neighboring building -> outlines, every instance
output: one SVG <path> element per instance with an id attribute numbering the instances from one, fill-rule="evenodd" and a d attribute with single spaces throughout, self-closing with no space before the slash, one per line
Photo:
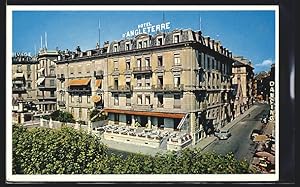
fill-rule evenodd
<path id="1" fill-rule="evenodd" d="M 106 60 L 105 56 L 108 45 L 104 45 L 107 47 L 99 48 L 82 52 L 78 46 L 75 52 L 65 51 L 60 53 L 57 64 L 57 105 L 58 109 L 70 112 L 74 117 L 77 120 L 83 121 L 87 122 L 90 118 L 90 112 L 94 109 L 103 109 L 104 105 L 104 92 L 107 91 L 106 84 L 103 84 L 107 77 L 105 76 L 107 67 L 106 66 Z"/>
<path id="2" fill-rule="evenodd" d="M 254 74 L 253 69 L 254 69 L 250 61 L 241 56 L 238 56 L 234 57 L 235 62 L 233 63 L 232 72 L 233 76 L 232 81 L 232 86 L 234 90 L 234 98 L 235 96 L 234 103 L 234 110 L 235 116 L 233 117 L 236 117 L 243 113 L 252 105 L 254 100 L 253 90 L 253 82 Z"/>
<path id="3" fill-rule="evenodd" d="M 269 93 L 269 86 L 270 72 L 261 72 L 255 76 L 257 92 L 256 90 L 256 99 L 259 101 L 268 101 Z"/>
<path id="4" fill-rule="evenodd" d="M 36 58 L 26 55 L 19 54 L 18 56 L 13 56 L 12 59 L 12 103 L 13 121 L 16 123 L 22 123 L 25 121 L 30 120 L 32 116 L 31 112 L 35 110 L 36 94 L 36 87 L 35 83 L 36 77 L 36 64 L 38 63 Z"/>
<path id="5" fill-rule="evenodd" d="M 50 113 L 56 110 L 56 66 L 55 62 L 57 59 L 58 55 L 58 51 L 54 50 L 48 50 L 44 48 L 40 50 L 40 51 L 37 58 L 39 63 L 37 65 L 37 77 L 36 81 L 37 91 L 37 98 L 38 100 L 37 105 L 39 112 L 46 113 Z"/>

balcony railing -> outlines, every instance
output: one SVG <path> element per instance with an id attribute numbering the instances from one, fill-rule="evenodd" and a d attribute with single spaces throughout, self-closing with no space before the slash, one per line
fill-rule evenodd
<path id="1" fill-rule="evenodd" d="M 163 73 L 165 71 L 165 67 L 163 66 L 158 66 L 155 71 L 158 73 Z"/>
<path id="2" fill-rule="evenodd" d="M 50 95 L 43 95 L 45 96 L 41 95 L 37 95 L 37 99 L 41 99 L 39 100 L 46 99 L 56 99 L 56 95 L 50 96 L 52 95 L 48 96 Z"/>
<path id="3" fill-rule="evenodd" d="M 140 67 L 134 67 L 133 69 L 133 73 L 151 73 L 152 71 L 152 67 L 150 66 L 144 66 Z"/>
<path id="4" fill-rule="evenodd" d="M 148 111 L 152 111 L 153 109 L 153 104 L 132 104 L 132 109 L 135 110 Z"/>
<path id="5" fill-rule="evenodd" d="M 120 86 L 109 86 L 109 91 L 114 92 L 128 92 L 132 91 L 133 87 L 128 85 L 124 85 Z"/>
<path id="6" fill-rule="evenodd" d="M 26 91 L 26 87 L 12 87 L 12 91 L 15 92 L 25 92 Z"/>
<path id="7" fill-rule="evenodd" d="M 63 107 L 66 105 L 65 101 L 59 101 L 57 102 L 58 106 Z"/>
<path id="8" fill-rule="evenodd" d="M 158 91 L 183 91 L 184 89 L 184 85 L 182 84 L 178 85 L 170 84 L 166 84 L 162 85 L 152 85 L 152 90 L 160 92 Z"/>
<path id="9" fill-rule="evenodd" d="M 39 89 L 46 89 L 48 88 L 52 89 L 56 88 L 56 85 L 55 85 L 41 84 L 37 86 Z"/>
<path id="10" fill-rule="evenodd" d="M 86 93 L 91 93 L 91 89 L 89 88 L 90 89 L 85 88 L 79 89 L 68 88 L 68 92 L 73 94 Z"/>

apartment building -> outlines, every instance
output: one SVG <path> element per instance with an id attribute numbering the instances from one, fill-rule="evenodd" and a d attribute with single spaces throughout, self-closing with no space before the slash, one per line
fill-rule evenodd
<path id="1" fill-rule="evenodd" d="M 128 125 L 134 125 L 137 123 L 142 126 L 153 128 L 161 128 L 173 130 L 187 130 L 193 137 L 194 143 L 200 140 L 215 129 L 223 127 L 231 118 L 231 109 L 229 103 L 230 96 L 231 68 L 233 62 L 232 53 L 222 46 L 219 41 L 212 40 L 208 37 L 203 37 L 200 32 L 196 32 L 189 30 L 175 30 L 169 33 L 160 33 L 153 36 L 145 34 L 141 34 L 132 39 L 111 42 L 107 56 L 107 79 L 109 100 L 106 101 L 105 110 L 109 116 L 109 123 L 113 124 Z"/>
<path id="2" fill-rule="evenodd" d="M 235 113 L 234 117 L 236 117 L 241 114 L 245 111 L 253 104 L 254 98 L 253 90 L 254 78 L 253 66 L 249 60 L 241 56 L 237 56 L 233 57 L 235 61 L 233 64 L 232 69 L 232 76 L 233 74 L 232 83 L 232 87 L 234 90 L 234 113 Z"/>
<path id="3" fill-rule="evenodd" d="M 12 57 L 12 103 L 13 121 L 17 123 L 24 122 L 24 114 L 34 109 L 34 104 L 36 101 L 36 87 L 35 83 L 36 79 L 36 65 L 38 62 L 36 58 L 31 56 L 19 53 L 19 54 Z"/>
<path id="4" fill-rule="evenodd" d="M 107 49 L 107 44 L 105 44 L 104 47 L 86 51 L 85 52 L 81 51 L 79 45 L 74 53 L 67 50 L 59 53 L 57 64 L 57 105 L 58 109 L 70 112 L 76 120 L 84 121 L 87 122 L 90 118 L 90 114 L 93 109 L 103 109 L 104 107 L 105 94 L 104 93 L 107 89 L 106 84 L 102 83 L 106 81 L 107 76 L 105 76 L 107 67 L 106 66 L 106 60 L 105 56 Z"/>
<path id="5" fill-rule="evenodd" d="M 43 113 L 50 113 L 56 110 L 56 65 L 55 63 L 57 59 L 58 55 L 58 51 L 56 50 L 49 50 L 45 48 L 44 48 L 39 51 L 37 59 L 38 59 L 37 70 L 37 76 L 36 83 L 35 83 L 37 87 L 37 98 L 38 102 L 36 103 L 37 105 L 38 110 Z"/>

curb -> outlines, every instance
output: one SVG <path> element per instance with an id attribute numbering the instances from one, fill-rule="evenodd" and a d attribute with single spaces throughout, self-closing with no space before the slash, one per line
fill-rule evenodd
<path id="1" fill-rule="evenodd" d="M 202 151 L 203 150 L 214 142 L 219 138 L 215 137 L 213 137 L 215 138 L 203 147 L 199 149 Z"/>

